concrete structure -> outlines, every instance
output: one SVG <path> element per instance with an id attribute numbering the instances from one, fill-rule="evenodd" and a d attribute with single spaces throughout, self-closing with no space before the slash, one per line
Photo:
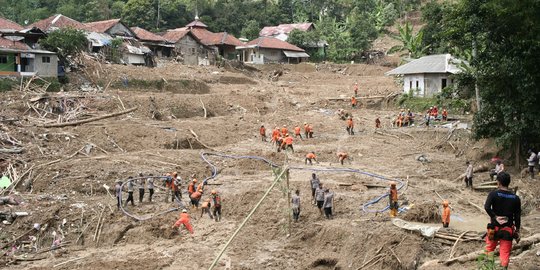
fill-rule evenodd
<path id="1" fill-rule="evenodd" d="M 167 40 L 168 42 L 173 43 L 175 47 L 174 52 L 174 56 L 175 56 L 186 65 L 209 65 L 214 63 L 216 54 L 215 50 L 201 43 L 189 29 L 185 28 L 177 28 L 179 29 L 170 30 L 163 34 L 163 38 Z"/>
<path id="2" fill-rule="evenodd" d="M 224 58 L 229 59 L 237 59 L 236 46 L 241 46 L 245 44 L 232 35 L 226 32 L 213 33 L 208 30 L 206 25 L 197 18 L 195 20 L 184 27 L 179 29 L 189 30 L 200 43 L 211 48 L 215 50 L 217 54 Z"/>
<path id="3" fill-rule="evenodd" d="M 259 33 L 259 37 L 274 37 L 283 41 L 287 41 L 291 32 L 294 30 L 297 30 L 307 32 L 315 30 L 315 24 L 307 22 L 309 23 L 283 24 L 276 26 L 267 26 L 262 29 Z M 327 41 L 321 40 L 305 46 L 306 52 L 312 55 L 312 56 L 317 55 L 322 59 L 326 59 L 326 49 L 328 46 Z"/>
<path id="4" fill-rule="evenodd" d="M 256 64 L 275 63 L 299 63 L 306 60 L 309 56 L 303 49 L 273 37 L 260 37 L 256 39 L 236 48 L 240 52 L 239 56 L 239 60 L 243 62 Z"/>
<path id="5" fill-rule="evenodd" d="M 56 54 L 50 51 L 26 49 L 16 49 L 0 48 L 0 76 L 11 76 L 15 77 L 36 75 L 42 77 L 58 77 L 58 58 Z"/>
<path id="6" fill-rule="evenodd" d="M 431 55 L 416 59 L 410 62 L 385 73 L 385 75 L 398 75 L 403 76 L 404 83 L 403 88 L 403 93 L 411 93 L 415 96 L 424 97 L 431 97 L 438 93 L 440 93 L 444 88 L 453 84 L 454 80 L 451 75 L 461 72 L 457 65 L 458 65 L 464 61 L 452 57 L 450 54 L 441 54 L 439 55 Z"/>

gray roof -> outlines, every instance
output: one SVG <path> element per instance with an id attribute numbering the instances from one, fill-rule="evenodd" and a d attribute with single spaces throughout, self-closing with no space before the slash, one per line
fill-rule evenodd
<path id="1" fill-rule="evenodd" d="M 431 55 L 422 57 L 414 60 L 406 64 L 400 66 L 392 70 L 385 73 L 385 75 L 396 75 L 411 74 L 434 73 L 448 73 L 455 74 L 461 72 L 461 69 L 457 65 L 462 62 L 466 63 L 465 61 L 457 59 L 453 57 L 449 54 L 440 54 L 438 55 Z"/>

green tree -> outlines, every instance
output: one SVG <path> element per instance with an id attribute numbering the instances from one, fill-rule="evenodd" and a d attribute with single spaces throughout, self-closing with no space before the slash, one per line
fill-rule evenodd
<path id="1" fill-rule="evenodd" d="M 86 48 L 87 44 L 87 40 L 84 32 L 75 29 L 65 28 L 49 33 L 47 37 L 39 41 L 40 45 L 44 48 L 51 51 L 57 52 L 61 58 L 65 58 L 69 55 L 76 55 Z"/>
<path id="2" fill-rule="evenodd" d="M 154 0 L 129 0 L 125 5 L 122 12 L 122 18 L 125 23 L 130 26 L 136 26 L 141 27 L 147 29 L 154 29 L 156 25 L 157 15 L 157 5 L 154 5 Z"/>
<path id="3" fill-rule="evenodd" d="M 390 53 L 397 52 L 402 52 L 401 56 L 405 56 L 407 55 L 412 58 L 415 59 L 425 55 L 430 45 L 425 46 L 422 44 L 423 38 L 423 31 L 421 30 L 414 34 L 414 30 L 412 26 L 408 22 L 403 26 L 398 26 L 399 34 L 391 36 L 402 43 L 391 48 L 388 52 Z"/>
<path id="4" fill-rule="evenodd" d="M 538 118 L 540 111 L 540 68 L 538 61 L 540 57 L 540 44 L 538 40 L 540 33 L 540 17 L 537 13 L 540 8 L 540 2 L 533 0 L 512 1 L 508 0 L 461 0 L 448 15 L 449 27 L 447 38 L 452 39 L 451 44 L 462 50 L 477 50 L 477 55 L 472 58 L 471 65 L 476 71 L 475 75 L 482 103 L 480 109 L 474 118 L 474 133 L 477 138 L 495 138 L 498 144 L 514 150 L 516 161 L 520 154 L 520 150 L 540 144 L 540 122 Z"/>
<path id="5" fill-rule="evenodd" d="M 242 30 L 241 32 L 241 36 L 246 38 L 250 40 L 252 40 L 258 37 L 261 29 L 258 22 L 254 20 L 250 20 Z"/>

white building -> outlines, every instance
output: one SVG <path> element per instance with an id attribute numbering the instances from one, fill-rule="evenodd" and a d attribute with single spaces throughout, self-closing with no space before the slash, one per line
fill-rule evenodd
<path id="1" fill-rule="evenodd" d="M 404 84 L 403 89 L 404 93 L 408 93 L 412 92 L 414 96 L 425 97 L 431 97 L 436 94 L 441 92 L 444 88 L 453 84 L 455 80 L 450 76 L 461 72 L 461 69 L 457 65 L 463 61 L 455 58 L 448 54 L 441 54 L 439 55 L 430 55 L 419 58 L 385 73 L 385 75 L 402 75 Z"/>

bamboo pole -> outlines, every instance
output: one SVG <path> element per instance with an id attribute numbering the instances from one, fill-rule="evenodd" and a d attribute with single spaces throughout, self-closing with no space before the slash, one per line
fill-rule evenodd
<path id="1" fill-rule="evenodd" d="M 227 248 L 240 231 L 251 217 L 262 203 L 266 197 L 267 197 L 270 192 L 276 185 L 278 183 L 285 172 L 288 172 L 288 167 L 285 167 L 280 173 L 274 180 L 272 184 L 267 190 L 263 196 L 247 216 L 229 239 L 225 245 L 221 250 L 218 255 L 214 260 L 212 264 L 208 269 L 211 270 L 216 266 L 219 260 Z"/>
<path id="2" fill-rule="evenodd" d="M 291 234 L 292 219 L 290 211 L 291 211 L 291 193 L 289 181 L 289 170 L 286 170 L 286 179 L 287 191 L 288 209 L 287 211 L 288 215 L 288 236 L 292 235 Z"/>

